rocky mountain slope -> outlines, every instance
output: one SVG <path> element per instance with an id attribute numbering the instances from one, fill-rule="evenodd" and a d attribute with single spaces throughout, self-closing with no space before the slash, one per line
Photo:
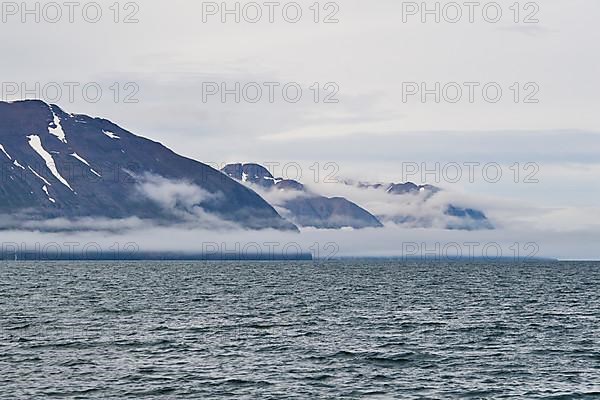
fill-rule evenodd
<path id="1" fill-rule="evenodd" d="M 411 182 L 401 183 L 372 183 L 347 180 L 339 183 L 356 189 L 354 193 L 363 192 L 359 197 L 365 199 L 360 206 L 353 202 L 354 198 L 334 197 L 330 198 L 316 193 L 298 181 L 276 178 L 263 166 L 252 163 L 244 164 L 237 163 L 226 165 L 222 170 L 226 175 L 262 192 L 263 197 L 279 210 L 281 214 L 299 226 L 326 229 L 381 227 L 388 223 L 401 225 L 412 228 L 441 228 L 455 230 L 476 230 L 493 229 L 493 225 L 484 213 L 478 210 L 449 203 L 440 205 L 438 195 L 444 193 L 443 189 L 430 185 L 418 185 Z M 382 207 L 370 207 L 371 203 L 370 198 L 379 199 L 380 203 L 387 203 Z M 287 195 L 276 195 L 283 192 Z"/>
<path id="2" fill-rule="evenodd" d="M 287 192 L 290 196 L 284 196 L 280 199 L 273 200 L 273 205 L 280 209 L 281 214 L 296 224 L 303 227 L 312 227 L 322 229 L 339 229 L 347 227 L 358 229 L 369 228 L 378 228 L 383 226 L 379 220 L 366 210 L 354 203 L 342 197 L 329 198 L 312 192 L 299 182 L 295 181 L 275 178 L 266 168 L 257 164 L 238 164 L 226 165 L 222 170 L 226 175 L 243 183 L 260 188 L 268 192 L 281 191 Z"/>
<path id="3" fill-rule="evenodd" d="M 23 101 L 11 103 L 0 102 L 0 162 L 2 173 L 0 184 L 0 227 L 6 229 L 26 225 L 35 228 L 33 221 L 57 219 L 104 218 L 119 219 L 135 217 L 154 221 L 162 224 L 185 223 L 207 226 L 217 225 L 222 222 L 251 229 L 269 228 L 295 230 L 295 226 L 284 219 L 269 204 L 253 191 L 205 164 L 178 155 L 161 144 L 133 134 L 105 119 L 67 113 L 55 105 L 49 105 L 41 101 Z"/>
<path id="4" fill-rule="evenodd" d="M 277 178 L 259 164 L 231 164 L 219 171 L 197 161 L 180 156 L 159 143 L 136 135 L 105 119 L 67 113 L 57 106 L 38 101 L 0 102 L 0 229 L 64 229 L 69 222 L 85 220 L 92 228 L 96 221 L 118 221 L 113 225 L 120 227 L 122 220 L 150 221 L 160 225 L 185 224 L 192 227 L 297 230 L 296 225 L 321 229 L 364 228 L 378 228 L 388 223 L 402 224 L 412 227 L 440 227 L 440 220 L 445 229 L 492 229 L 492 224 L 482 211 L 448 202 L 439 208 L 438 194 L 444 192 L 437 187 L 410 183 L 381 184 L 342 182 L 367 194 L 356 199 L 351 196 L 323 195 L 297 181 Z M 385 212 L 371 205 L 368 199 L 384 194 Z M 413 207 L 403 207 L 407 198 Z M 430 210 L 431 203 L 436 203 L 437 209 Z M 415 201 L 420 209 L 414 212 Z"/>

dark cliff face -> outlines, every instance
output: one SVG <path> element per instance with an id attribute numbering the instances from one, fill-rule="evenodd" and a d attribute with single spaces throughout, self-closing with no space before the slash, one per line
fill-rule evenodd
<path id="1" fill-rule="evenodd" d="M 166 224 L 179 222 L 181 215 L 172 212 L 182 207 L 191 207 L 220 219 L 233 222 L 245 228 L 254 229 L 269 228 L 295 230 L 295 226 L 284 219 L 256 193 L 207 165 L 178 155 L 159 143 L 135 135 L 104 119 L 66 113 L 57 106 L 38 101 L 25 101 L 12 103 L 0 102 L 0 161 L 2 173 L 0 184 L 0 214 L 4 220 L 18 225 L 18 221 L 60 218 L 72 219 L 85 217 L 122 218 L 135 217 L 159 221 Z M 193 187 L 197 202 L 193 204 L 179 204 L 180 200 L 172 190 L 188 186 Z M 159 180 L 152 188 L 156 192 L 149 196 L 139 188 L 148 179 Z M 175 198 L 162 201 L 163 197 L 174 194 Z M 164 201 L 174 202 L 167 209 Z"/>
<path id="2" fill-rule="evenodd" d="M 348 227 L 356 229 L 371 228 L 378 228 L 383 226 L 377 218 L 353 202 L 341 197 L 329 198 L 310 192 L 300 182 L 273 177 L 267 169 L 257 164 L 230 164 L 221 169 L 225 174 L 242 182 L 256 185 L 267 191 L 274 190 L 290 192 L 298 192 L 298 195 L 291 199 L 283 200 L 278 206 L 284 209 L 284 215 L 300 226 L 322 229 L 340 229 Z"/>

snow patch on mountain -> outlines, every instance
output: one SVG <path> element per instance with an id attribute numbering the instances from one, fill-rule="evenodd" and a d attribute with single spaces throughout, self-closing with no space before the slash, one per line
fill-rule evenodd
<path id="1" fill-rule="evenodd" d="M 278 179 L 271 177 L 266 176 L 262 178 L 269 181 L 272 181 L 275 185 L 283 181 L 283 179 Z"/>
<path id="2" fill-rule="evenodd" d="M 30 167 L 28 165 L 28 168 L 32 173 L 46 184 L 46 185 L 51 186 L 51 183 L 50 183 L 43 177 Z"/>
<path id="3" fill-rule="evenodd" d="M 91 167 L 90 166 L 89 162 L 80 156 L 76 153 L 72 153 L 71 156 L 75 158 L 89 167 Z"/>
<path id="4" fill-rule="evenodd" d="M 99 177 L 101 177 L 101 175 L 92 168 L 88 161 L 83 158 L 76 153 L 73 153 L 69 155 L 75 158 L 90 168 L 90 171 Z"/>
<path id="5" fill-rule="evenodd" d="M 67 142 L 65 133 L 61 125 L 61 121 L 60 119 L 53 110 L 51 105 L 50 107 L 50 111 L 52 112 L 53 116 L 53 122 L 49 125 L 48 129 L 49 133 L 56 137 L 61 141 L 66 144 Z"/>
<path id="6" fill-rule="evenodd" d="M 120 139 L 120 136 L 119 136 L 112 132 L 104 130 L 101 131 L 107 136 L 112 139 Z"/>
<path id="7" fill-rule="evenodd" d="M 42 189 L 43 189 L 43 190 L 46 194 L 47 195 L 50 202 L 55 203 L 56 203 L 56 200 L 51 197 L 48 190 L 47 186 L 44 185 Z"/>
<path id="8" fill-rule="evenodd" d="M 74 191 L 68 182 L 59 172 L 56 167 L 56 164 L 51 154 L 47 151 L 46 151 L 42 145 L 40 137 L 36 135 L 31 135 L 26 137 L 29 139 L 29 144 L 33 149 L 45 161 L 46 165 L 51 172 L 61 183 L 67 187 L 72 191 Z"/>
<path id="9" fill-rule="evenodd" d="M 7 152 L 2 144 L 0 144 L 0 150 L 7 156 L 9 160 L 12 160 L 12 158 Z"/>

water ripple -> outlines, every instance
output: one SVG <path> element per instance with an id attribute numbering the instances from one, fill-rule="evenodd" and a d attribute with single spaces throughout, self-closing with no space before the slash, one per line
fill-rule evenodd
<path id="1" fill-rule="evenodd" d="M 1 294 L 0 299 L 0 399 L 27 398 L 202 398 L 279 399 L 283 398 L 380 399 L 485 399 L 489 398 L 564 399 L 600 399 L 600 263 L 511 264 L 440 264 L 357 261 L 321 263 L 0 263 Z"/>

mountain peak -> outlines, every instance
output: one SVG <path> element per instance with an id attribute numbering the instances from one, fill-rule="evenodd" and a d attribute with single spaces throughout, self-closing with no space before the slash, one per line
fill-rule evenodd
<path id="1" fill-rule="evenodd" d="M 383 226 L 377 218 L 364 209 L 349 200 L 339 197 L 329 198 L 308 191 L 301 182 L 279 178 L 273 178 L 272 174 L 264 167 L 255 163 L 243 164 L 238 163 L 225 166 L 221 171 L 228 176 L 245 184 L 255 185 L 270 194 L 276 191 L 288 192 L 289 198 L 279 201 L 275 199 L 273 205 L 283 209 L 282 214 L 300 226 L 322 229 L 340 229 L 348 227 L 357 229 L 368 228 L 379 228 Z"/>
<path id="2" fill-rule="evenodd" d="M 0 101 L 0 104 L 36 104 L 49 106 L 51 105 L 47 103 L 43 100 L 39 99 L 21 99 L 23 100 L 7 101 Z"/>
<path id="3" fill-rule="evenodd" d="M 133 134 L 105 119 L 65 113 L 60 107 L 36 99 L 10 103 L 0 103 L 0 165 L 3 170 L 3 178 L 0 184 L 0 215 L 14 216 L 13 227 L 36 220 L 95 218 L 122 219 L 134 217 L 167 223 L 214 224 L 218 221 L 253 229 L 269 228 L 295 230 L 295 226 L 279 216 L 273 208 L 253 191 L 231 179 L 224 179 L 223 174 L 202 163 L 177 155 L 161 144 Z"/>
<path id="4" fill-rule="evenodd" d="M 253 163 L 249 163 L 243 164 L 241 163 L 227 164 L 221 171 L 233 179 L 239 181 L 252 183 L 269 189 L 283 179 L 275 179 L 271 173 L 266 168 L 259 164 Z"/>

